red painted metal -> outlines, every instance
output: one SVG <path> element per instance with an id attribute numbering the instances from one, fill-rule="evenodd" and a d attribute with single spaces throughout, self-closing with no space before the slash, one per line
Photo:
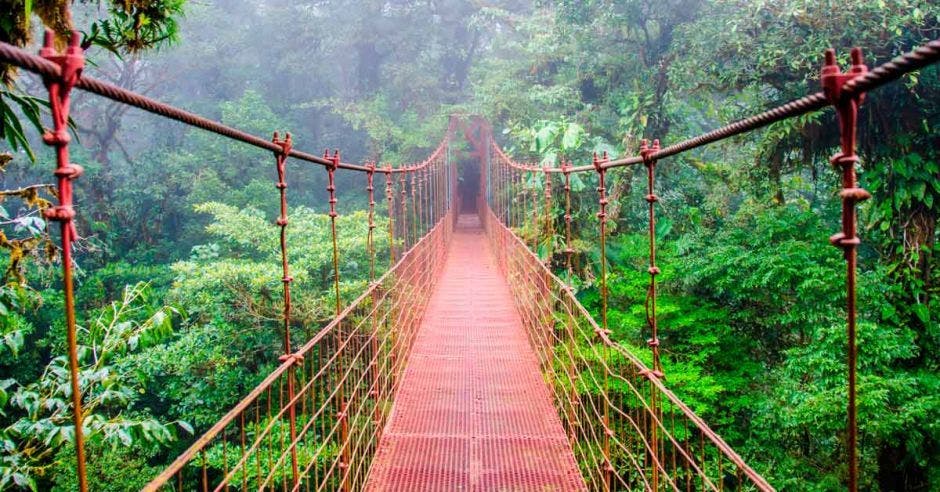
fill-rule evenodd
<path id="1" fill-rule="evenodd" d="M 274 152 L 279 151 L 270 141 L 247 133 L 106 82 L 90 77 L 83 77 L 74 85 L 80 89 L 116 101 L 259 148 Z M 772 123 L 823 109 L 829 104 L 823 91 L 790 102 L 698 136 L 667 146 L 654 156 L 658 160 L 764 127 Z M 897 80 L 904 75 L 937 62 L 940 58 L 940 40 L 933 40 L 897 57 L 860 77 L 847 83 L 843 88 L 843 92 L 849 95 L 872 90 Z M 57 78 L 61 76 L 61 68 L 56 64 L 4 42 L 0 42 L 0 60 L 17 66 L 47 78 Z M 318 156 L 293 149 L 290 157 L 329 167 L 330 162 Z M 631 156 L 609 161 L 604 167 L 611 168 L 642 164 L 641 156 Z M 355 171 L 366 172 L 365 166 L 349 163 L 340 163 L 338 168 Z M 572 172 L 591 172 L 594 168 L 589 164 L 571 167 Z M 551 172 L 561 173 L 561 168 L 550 168 Z M 392 173 L 405 172 L 401 169 L 393 169 Z M 485 152 L 474 151 L 478 155 L 485 155 Z"/>
<path id="2" fill-rule="evenodd" d="M 380 446 L 367 489 L 379 491 L 458 490 L 582 490 L 586 488 L 546 384 L 540 376 L 538 361 L 531 347 L 507 285 L 484 238 L 477 215 L 461 215 L 440 280 L 430 300 L 402 380 L 402 384 Z"/>
<path id="3" fill-rule="evenodd" d="M 82 401 L 82 394 L 79 378 L 73 275 L 72 244 L 78 237 L 74 217 L 72 181 L 83 175 L 83 167 L 70 162 L 68 124 L 72 89 L 80 79 L 84 66 L 85 59 L 80 43 L 80 33 L 72 31 L 69 44 L 64 53 L 60 54 L 54 48 L 54 32 L 47 30 L 44 37 L 44 46 L 40 52 L 41 58 L 58 66 L 60 70 L 58 76 L 48 76 L 43 79 L 48 90 L 50 110 L 54 127 L 43 134 L 44 143 L 55 148 L 57 165 L 54 173 L 57 179 L 59 204 L 45 209 L 42 213 L 47 220 L 60 223 L 64 296 L 65 300 L 66 330 L 76 454 L 76 469 L 80 490 L 84 492 L 88 490 L 85 456 Z"/>
<path id="4" fill-rule="evenodd" d="M 278 358 L 282 362 L 291 362 L 291 367 L 287 373 L 287 396 L 289 403 L 288 410 L 289 432 L 290 443 L 296 439 L 296 406 L 293 402 L 295 398 L 295 366 L 303 360 L 294 356 L 291 347 L 291 291 L 290 286 L 293 280 L 290 275 L 288 258 L 287 239 L 288 214 L 287 201 L 286 162 L 292 147 L 292 138 L 288 132 L 284 139 L 280 139 L 276 131 L 271 140 L 283 150 L 275 155 L 278 180 L 275 187 L 279 190 L 280 204 L 280 214 L 275 223 L 280 229 L 279 233 L 282 267 L 283 303 L 283 345 L 284 353 Z M 296 484 L 299 478 L 298 457 L 296 447 L 292 446 L 290 450 L 291 470 L 291 483 Z"/>
<path id="5" fill-rule="evenodd" d="M 376 169 L 376 165 L 373 161 L 367 164 L 367 184 L 366 189 L 368 197 L 368 212 L 367 219 L 368 223 L 367 244 L 367 250 L 370 258 L 369 279 L 370 283 L 375 280 L 376 268 L 376 250 L 374 242 L 374 233 L 376 228 L 375 219 L 375 207 L 376 203 L 374 194 L 375 188 L 374 181 L 374 177 Z"/>
<path id="6" fill-rule="evenodd" d="M 649 243 L 649 264 L 648 271 L 650 278 L 646 301 L 646 314 L 647 322 L 652 337 L 648 340 L 653 356 L 652 370 L 657 377 L 663 378 L 663 371 L 660 356 L 660 341 L 658 335 L 656 278 L 661 272 L 656 263 L 656 237 L 655 204 L 659 201 L 659 197 L 654 193 L 656 160 L 652 157 L 660 150 L 659 140 L 654 140 L 651 147 L 645 139 L 641 141 L 640 155 L 644 160 L 647 171 L 648 192 L 645 198 L 648 203 L 649 219 L 648 239 Z"/>
<path id="7" fill-rule="evenodd" d="M 840 195 L 842 202 L 842 230 L 830 237 L 830 242 L 843 250 L 847 267 L 846 281 L 847 297 L 847 330 L 848 374 L 847 431 L 846 444 L 849 469 L 848 488 L 853 492 L 858 490 L 857 415 L 856 405 L 857 331 L 856 285 L 857 249 L 861 241 L 857 236 L 856 204 L 872 196 L 857 184 L 856 169 L 859 159 L 856 153 L 856 141 L 858 108 L 864 99 L 864 92 L 856 92 L 847 96 L 843 93 L 845 84 L 867 73 L 867 68 L 863 63 L 861 49 L 855 48 L 851 51 L 852 67 L 848 73 L 841 73 L 833 50 L 826 51 L 825 62 L 821 75 L 821 80 L 826 96 L 836 109 L 839 125 L 841 151 L 831 158 L 831 163 L 841 172 L 842 188 Z"/>
<path id="8" fill-rule="evenodd" d="M 340 162 L 340 155 L 338 150 L 335 150 L 331 158 L 328 150 L 324 150 L 324 159 L 332 163 L 326 167 L 328 178 L 327 190 L 329 195 L 329 214 L 331 227 L 332 249 L 333 273 L 333 283 L 334 287 L 336 315 L 340 315 L 342 303 L 339 286 L 340 278 L 338 245 L 337 240 L 336 219 L 338 215 L 336 205 L 338 201 L 336 195 L 335 174 Z"/>
<path id="9" fill-rule="evenodd" d="M 550 386 L 556 408 L 568 435 L 587 486 L 592 490 L 721 490 L 725 489 L 769 491 L 774 489 L 682 402 L 664 386 L 661 378 L 626 349 L 611 339 L 609 330 L 598 324 L 578 301 L 571 288 L 557 278 L 515 232 L 523 226 L 510 214 L 514 226 L 501 222 L 487 202 L 481 211 L 487 235 L 500 267 L 510 281 L 512 296 L 540 365 L 543 378 Z M 494 173 L 545 172 L 519 169 L 495 151 Z M 606 218 L 606 181 L 600 178 L 598 189 L 602 207 L 598 215 L 603 225 Z M 502 209 L 512 200 L 512 194 L 494 195 L 495 208 Z M 595 161 L 599 178 L 605 177 L 604 159 L 599 157 Z M 604 277 L 603 270 L 598 278 L 603 293 Z"/>
<path id="10" fill-rule="evenodd" d="M 442 210 L 438 221 L 412 246 L 404 250 L 389 270 L 371 283 L 364 293 L 340 311 L 336 318 L 282 360 L 282 364 L 157 477 L 143 490 L 156 490 L 176 484 L 179 490 L 277 489 L 290 490 L 359 490 L 363 488 L 409 353 L 428 297 L 433 290 L 454 223 L 449 210 Z M 441 169 L 451 130 L 429 159 L 407 169 Z M 282 167 L 287 151 L 278 153 L 279 183 L 286 183 Z M 282 212 L 278 224 L 286 224 L 286 203 L 282 194 Z M 392 173 L 388 171 L 387 192 L 391 201 Z M 208 459 L 221 449 L 221 462 Z M 423 194 L 442 193 L 426 185 Z M 335 202 L 331 202 L 331 219 L 336 220 Z M 389 228 L 389 244 L 398 242 Z M 332 154 L 329 161 L 339 163 L 338 153 Z M 417 200 L 428 200 L 425 195 L 416 195 Z M 328 187 L 336 187 L 330 175 Z M 334 269 L 338 253 L 334 250 Z"/>
<path id="11" fill-rule="evenodd" d="M 572 256 L 574 252 L 572 245 L 571 225 L 572 221 L 571 204 L 571 187 L 569 167 L 570 163 L 564 161 L 560 164 L 563 171 L 565 199 L 565 212 L 564 216 L 565 228 L 565 264 L 567 273 L 570 278 L 573 274 L 572 267 Z"/>
<path id="12" fill-rule="evenodd" d="M 42 139 L 56 149 L 59 204 L 44 211 L 47 220 L 60 222 L 62 230 L 63 274 L 79 487 L 87 490 L 72 277 L 71 245 L 77 237 L 71 182 L 82 174 L 81 167 L 69 162 L 67 122 L 71 89 L 76 87 L 276 153 L 282 213 L 279 217 L 283 263 L 285 352 L 280 366 L 149 486 L 150 490 L 175 478 L 196 488 L 220 490 L 257 480 L 258 488 L 314 486 L 314 490 L 362 489 L 386 419 L 388 406 L 402 386 L 401 377 L 426 300 L 430 296 L 457 216 L 444 205 L 456 202 L 444 192 L 457 193 L 456 176 L 443 152 L 457 125 L 461 124 L 490 190 L 480 190 L 480 219 L 495 258 L 489 261 L 508 277 L 509 289 L 498 302 L 511 298 L 536 365 L 527 373 L 500 373 L 507 365 L 491 364 L 480 377 L 523 393 L 533 387 L 546 387 L 572 447 L 557 441 L 533 444 L 529 435 L 557 432 L 557 426 L 527 415 L 515 395 L 485 395 L 469 407 L 483 417 L 462 421 L 420 399 L 418 406 L 440 418 L 448 432 L 478 434 L 482 438 L 466 447 L 455 441 L 407 446 L 408 439 L 420 441 L 422 436 L 403 435 L 405 455 L 418 460 L 439 443 L 455 460 L 470 460 L 468 480 L 485 490 L 516 481 L 540 484 L 555 478 L 513 473 L 472 474 L 505 465 L 514 470 L 535 466 L 524 458 L 536 452 L 556 471 L 568 465 L 568 449 L 585 475 L 576 488 L 719 489 L 732 476 L 739 487 L 770 490 L 770 486 L 663 385 L 656 317 L 654 173 L 657 160 L 785 119 L 834 105 L 839 118 L 842 151 L 831 159 L 842 175 L 842 230 L 830 240 L 845 253 L 847 267 L 848 409 L 847 448 L 850 490 L 857 490 L 856 333 L 857 203 L 871 196 L 857 184 L 855 146 L 858 110 L 866 92 L 940 59 L 940 41 L 933 41 L 868 72 L 857 49 L 852 51 L 852 71 L 841 73 L 830 50 L 821 75 L 823 91 L 665 148 L 644 147 L 639 155 L 613 160 L 596 158 L 591 165 L 543 167 L 513 161 L 493 142 L 490 124 L 477 116 L 467 124 L 452 117 L 446 138 L 428 159 L 412 166 L 385 167 L 389 219 L 390 271 L 375 280 L 373 165 L 342 164 L 338 152 L 320 157 L 292 150 L 289 139 L 266 140 L 80 74 L 84 61 L 75 33 L 65 54 L 56 53 L 49 33 L 39 58 L 0 42 L 0 59 L 41 75 L 48 88 L 54 127 Z M 643 163 L 648 169 L 650 252 L 648 312 L 654 361 L 650 370 L 608 336 L 606 313 L 606 170 Z M 337 318 L 295 352 L 290 350 L 290 283 L 285 236 L 287 224 L 285 162 L 288 156 L 322 165 L 328 172 Z M 599 327 L 571 292 L 531 250 L 551 228 L 551 172 L 565 175 L 566 267 L 572 271 L 570 172 L 595 172 L 599 175 L 602 321 Z M 340 298 L 335 173 L 340 168 L 368 174 L 370 278 L 374 280 L 364 294 L 343 310 Z M 506 328 L 472 341 L 481 359 L 504 348 Z M 539 171 L 545 175 L 545 199 L 541 215 L 530 177 Z M 472 314 L 495 299 L 482 294 L 469 300 Z M 222 469 L 207 460 L 212 444 L 221 445 Z M 394 204 L 394 174 L 399 174 L 401 202 Z M 304 470 L 298 470 L 300 449 L 307 455 Z M 457 324 L 443 313 L 437 322 Z M 439 346 L 451 351 L 450 341 L 437 340 Z M 412 425 L 435 425 L 417 418 Z M 497 309 L 487 315 L 511 316 Z M 296 426 L 298 404 L 302 426 Z M 469 371 L 470 384 L 479 375 Z M 621 389 L 612 393 L 611 380 Z M 289 456 L 290 471 L 282 470 Z"/>

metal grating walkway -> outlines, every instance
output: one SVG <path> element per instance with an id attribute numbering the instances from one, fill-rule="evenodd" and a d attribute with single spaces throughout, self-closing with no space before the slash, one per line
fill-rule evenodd
<path id="1" fill-rule="evenodd" d="M 461 215 L 443 271 L 428 306 L 373 465 L 367 489 L 372 491 L 465 490 L 472 491 L 582 490 L 586 488 L 538 365 L 510 296 L 510 289 L 497 267 L 476 216 Z"/>

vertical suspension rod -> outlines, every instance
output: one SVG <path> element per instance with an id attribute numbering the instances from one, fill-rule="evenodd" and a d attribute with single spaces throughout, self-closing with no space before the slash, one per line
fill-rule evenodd
<path id="1" fill-rule="evenodd" d="M 862 53 L 859 48 L 853 48 L 851 54 L 852 68 L 846 73 L 841 72 L 832 49 L 825 52 L 825 63 L 821 73 L 821 80 L 826 97 L 835 108 L 838 118 L 840 138 L 840 151 L 831 158 L 831 162 L 841 174 L 842 188 L 839 194 L 842 201 L 841 231 L 830 237 L 830 243 L 843 250 L 846 263 L 847 371 L 847 428 L 846 449 L 849 473 L 847 481 L 849 492 L 858 491 L 858 454 L 857 447 L 858 433 L 856 399 L 857 345 L 857 308 L 856 304 L 857 264 L 857 250 L 861 241 L 857 235 L 857 220 L 856 205 L 872 196 L 857 185 L 856 167 L 859 161 L 856 148 L 858 107 L 864 101 L 864 93 L 854 93 L 849 97 L 843 97 L 842 91 L 845 84 L 868 72 L 863 62 Z"/>
<path id="2" fill-rule="evenodd" d="M 71 90 L 80 79 L 85 61 L 78 31 L 73 31 L 67 48 L 63 54 L 56 52 L 54 35 L 51 30 L 46 30 L 44 38 L 44 45 L 40 52 L 41 57 L 58 65 L 61 69 L 59 77 L 43 77 L 48 91 L 53 128 L 45 131 L 42 137 L 45 144 L 55 148 L 57 166 L 54 173 L 57 179 L 59 204 L 45 209 L 42 214 L 48 221 L 60 222 L 62 258 L 63 286 L 65 301 L 66 331 L 76 457 L 76 468 L 80 492 L 88 491 L 84 437 L 82 399 L 80 380 L 73 275 L 72 244 L 78 237 L 74 219 L 76 214 L 73 205 L 73 181 L 82 175 L 84 168 L 70 162 L 69 149 L 70 136 L 68 130 Z"/>

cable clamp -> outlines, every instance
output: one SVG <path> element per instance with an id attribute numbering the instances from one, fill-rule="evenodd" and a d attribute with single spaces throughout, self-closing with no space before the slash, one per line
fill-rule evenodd
<path id="1" fill-rule="evenodd" d="M 72 180 L 76 179 L 84 174 L 84 169 L 82 166 L 72 163 L 66 165 L 58 168 L 53 172 L 56 177 Z"/>
<path id="2" fill-rule="evenodd" d="M 67 222 L 72 220 L 76 215 L 74 208 L 70 205 L 58 205 L 45 208 L 42 213 L 42 214 L 47 220 L 59 222 Z"/>

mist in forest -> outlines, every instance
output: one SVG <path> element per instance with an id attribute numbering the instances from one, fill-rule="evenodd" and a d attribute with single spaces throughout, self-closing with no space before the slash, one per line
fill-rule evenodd
<path id="1" fill-rule="evenodd" d="M 517 160 L 543 166 L 590 164 L 594 154 L 636 156 L 642 138 L 673 143 L 820 90 L 823 50 L 835 47 L 844 66 L 851 46 L 862 46 L 870 68 L 939 36 L 940 3 L 924 0 L 809 2 L 801 0 L 325 0 L 321 1 L 157 0 L 146 2 L 34 2 L 0 0 L 0 40 L 38 52 L 44 28 L 80 30 L 88 63 L 84 73 L 266 139 L 290 131 L 296 149 L 318 155 L 338 148 L 344 162 L 399 167 L 422 161 L 439 145 L 452 115 L 485 117 L 498 143 Z M 89 477 L 103 490 L 139 490 L 279 364 L 282 273 L 276 221 L 280 203 L 274 155 L 270 153 L 79 90 L 72 99 L 72 160 L 85 168 L 75 185 L 77 241 L 74 247 L 81 375 L 87 391 Z M 662 162 L 657 178 L 661 324 L 667 385 L 779 490 L 840 490 L 846 478 L 843 255 L 826 241 L 840 226 L 839 177 L 828 161 L 838 145 L 838 127 L 832 110 L 784 121 Z M 940 204 L 940 76 L 932 65 L 868 95 L 859 120 L 860 182 L 874 196 L 860 207 L 860 460 L 864 490 L 935 490 L 940 487 L 940 341 L 939 230 Z M 5 267 L 0 308 L 0 490 L 75 490 L 58 227 L 43 218 L 42 210 L 55 202 L 54 152 L 42 142 L 41 129 L 50 124 L 42 79 L 1 65 L 0 254 Z M 327 173 L 322 166 L 290 158 L 287 169 L 295 347 L 332 320 L 335 306 Z M 609 258 L 611 336 L 645 362 L 652 357 L 647 342 L 647 177 L 641 166 L 609 173 Z M 597 317 L 600 304 L 596 174 L 587 173 L 572 181 L 574 267 L 567 277 L 562 190 L 556 181 L 545 262 L 573 284 L 579 300 Z M 356 298 L 369 282 L 366 182 L 362 174 L 340 170 L 336 176 L 342 302 Z M 458 131 L 449 157 L 460 163 L 462 192 L 481 185 L 469 146 Z M 376 230 L 389 230 L 384 178 L 376 176 Z M 376 248 L 382 273 L 391 255 L 384 235 Z M 525 183 L 526 190 L 544 192 L 541 175 Z"/>

